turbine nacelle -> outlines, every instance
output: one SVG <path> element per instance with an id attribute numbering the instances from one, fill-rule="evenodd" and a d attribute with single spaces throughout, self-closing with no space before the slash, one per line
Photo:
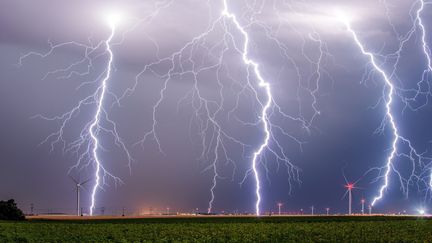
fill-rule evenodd
<path id="1" fill-rule="evenodd" d="M 355 188 L 354 183 L 349 183 L 345 185 L 345 189 L 346 188 L 349 190 L 351 190 Z"/>

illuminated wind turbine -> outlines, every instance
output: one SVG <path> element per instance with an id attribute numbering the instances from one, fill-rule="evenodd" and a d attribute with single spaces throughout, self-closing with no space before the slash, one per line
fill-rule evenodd
<path id="1" fill-rule="evenodd" d="M 342 198 L 344 198 L 348 192 L 349 201 L 348 212 L 349 215 L 353 214 L 352 213 L 352 189 L 356 189 L 359 187 L 355 187 L 355 186 L 359 180 L 358 180 L 353 183 L 348 181 L 345 175 L 344 170 L 342 170 L 342 174 L 346 184 L 343 186 L 348 189 L 347 190 L 343 196 Z"/>
<path id="2" fill-rule="evenodd" d="M 80 190 L 81 188 L 86 189 L 82 186 L 84 185 L 90 181 L 92 179 L 88 179 L 82 182 L 80 182 L 76 180 L 72 177 L 69 178 L 75 183 L 76 187 L 76 196 L 77 196 L 76 200 L 77 212 L 77 216 L 79 216 L 81 215 L 80 202 Z"/>
<path id="3" fill-rule="evenodd" d="M 352 213 L 352 189 L 356 188 L 355 185 L 355 183 L 347 183 L 345 186 L 346 189 L 347 187 L 347 190 L 345 194 L 344 193 L 344 197 L 348 192 L 349 201 L 348 214 L 351 215 Z"/>

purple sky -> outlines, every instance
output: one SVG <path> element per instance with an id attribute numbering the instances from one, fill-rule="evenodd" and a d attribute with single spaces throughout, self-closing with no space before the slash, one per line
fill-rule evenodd
<path id="1" fill-rule="evenodd" d="M 131 212 L 169 207 L 175 210 L 207 210 L 214 170 L 213 161 L 219 174 L 215 191 L 214 211 L 254 211 L 254 180 L 250 173 L 252 155 L 265 138 L 259 114 L 266 97 L 251 69 L 247 70 L 237 49 L 243 46 L 244 39 L 229 19 L 219 20 L 222 9 L 222 1 L 67 1 L 43 0 L 34 5 L 22 0 L 0 1 L 0 125 L 0 199 L 14 198 L 27 212 L 32 202 L 39 211 L 73 212 L 75 205 L 74 185 L 68 176 L 85 179 L 94 177 L 94 162 L 88 157 L 76 169 L 69 170 L 78 161 L 89 141 L 84 138 L 81 148 L 74 153 L 68 149 L 92 120 L 96 107 L 92 102 L 73 115 L 64 128 L 63 141 L 50 145 L 56 139 L 48 136 L 62 128 L 61 121 L 41 119 L 39 115 L 47 117 L 60 116 L 77 106 L 80 101 L 96 92 L 109 59 L 104 46 L 94 49 L 88 60 L 66 71 L 49 74 L 54 70 L 63 69 L 85 57 L 85 49 L 75 44 L 94 46 L 106 40 L 111 32 L 106 20 L 107 13 L 120 12 L 122 17 L 111 44 L 114 56 L 112 75 L 108 81 L 108 94 L 103 107 L 107 115 L 100 125 L 107 130 L 98 133 L 102 148 L 98 151 L 105 167 L 125 183 L 116 183 L 109 178 L 97 194 L 97 214 L 102 206 L 114 213 L 126 206 Z M 370 168 L 383 166 L 389 153 L 392 134 L 388 126 L 379 134 L 375 133 L 386 114 L 383 100 L 384 82 L 359 49 L 336 15 L 337 10 L 350 17 L 354 29 L 367 50 L 375 53 L 379 64 L 387 72 L 392 72 L 401 40 L 416 23 L 413 18 L 420 5 L 418 1 L 391 0 L 343 1 L 276 1 L 228 1 L 229 7 L 249 34 L 250 42 L 249 57 L 256 61 L 265 80 L 271 84 L 274 102 L 270 117 L 274 136 L 258 167 L 262 184 L 262 211 L 276 210 L 278 201 L 284 202 L 285 210 L 294 211 L 314 205 L 319 212 L 329 207 L 339 212 L 346 212 L 342 169 L 351 181 L 359 179 L 359 189 L 354 192 L 355 211 L 359 211 L 360 199 L 364 196 L 368 202 L 376 195 L 382 182 L 376 171 L 364 175 Z M 410 97 L 413 93 L 401 91 L 415 89 L 427 64 L 421 45 L 421 30 L 415 26 L 413 35 L 405 44 L 391 79 L 398 90 L 393 109 L 401 134 L 412 141 L 414 147 L 429 156 L 432 135 L 428 126 L 432 120 L 430 104 L 415 111 L 404 109 L 401 97 Z M 418 181 L 410 182 L 408 199 L 401 191 L 401 182 L 393 171 L 390 177 L 391 185 L 376 207 L 376 211 L 414 210 L 429 202 L 425 184 Z M 395 167 L 404 179 L 410 176 L 410 161 L 402 156 L 395 160 Z M 111 121 L 115 122 L 118 133 L 133 159 L 130 164 L 124 150 L 116 144 L 110 133 L 113 129 Z M 50 49 L 49 42 L 56 44 L 70 42 L 76 43 L 56 48 L 49 56 L 28 55 L 19 66 L 20 57 L 28 53 L 47 53 Z M 414 173 L 428 180 L 429 161 L 424 160 Z M 88 209 L 93 180 L 82 193 L 82 206 Z M 153 126 L 153 107 L 157 104 L 155 134 L 150 134 L 144 143 L 138 143 Z M 422 14 L 424 24 L 432 21 L 431 4 L 427 4 Z M 216 152 L 217 127 L 210 119 L 215 120 L 222 131 L 221 144 Z M 427 102 L 427 93 L 410 104 L 416 107 Z M 288 166 L 273 154 L 282 155 L 282 149 L 289 162 Z M 426 26 L 426 40 L 431 42 L 432 26 Z M 158 102 L 168 76 L 170 77 L 162 101 Z M 431 79 L 430 73 L 421 89 L 426 90 Z M 208 31 L 203 37 L 188 45 L 196 37 Z M 321 112 L 315 116 L 314 106 Z M 159 151 L 157 140 L 163 151 Z M 408 152 L 401 146 L 401 152 Z"/>

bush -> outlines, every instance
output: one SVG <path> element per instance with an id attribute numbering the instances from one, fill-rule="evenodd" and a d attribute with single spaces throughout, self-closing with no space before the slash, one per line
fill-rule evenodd
<path id="1" fill-rule="evenodd" d="M 23 213 L 17 206 L 14 200 L 12 199 L 11 199 L 7 201 L 0 201 L 0 220 L 24 220 L 25 218 Z"/>

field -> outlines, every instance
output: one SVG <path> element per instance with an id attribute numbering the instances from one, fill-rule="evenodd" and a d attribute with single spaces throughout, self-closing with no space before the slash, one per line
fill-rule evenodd
<path id="1" fill-rule="evenodd" d="M 22 222 L 12 222 L 0 221 L 0 242 L 294 242 L 402 242 L 432 242 L 432 219 L 415 217 L 375 216 L 370 217 L 366 216 L 348 217 L 344 216 L 324 217 L 310 217 L 304 216 L 302 217 L 195 217 L 183 218 L 177 217 L 163 218 L 99 219 L 75 220 L 54 220 L 32 219 Z"/>

